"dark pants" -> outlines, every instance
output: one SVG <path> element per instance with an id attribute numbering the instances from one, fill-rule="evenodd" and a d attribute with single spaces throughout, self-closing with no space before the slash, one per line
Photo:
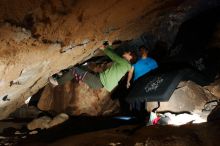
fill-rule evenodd
<path id="1" fill-rule="evenodd" d="M 78 67 L 74 67 L 67 72 L 61 77 L 58 80 L 57 78 L 58 84 L 63 84 L 67 81 L 69 81 L 73 79 L 76 79 L 77 81 L 81 80 L 87 84 L 90 88 L 97 89 L 103 88 L 103 86 L 100 79 L 99 74 L 94 74 L 87 71 Z"/>

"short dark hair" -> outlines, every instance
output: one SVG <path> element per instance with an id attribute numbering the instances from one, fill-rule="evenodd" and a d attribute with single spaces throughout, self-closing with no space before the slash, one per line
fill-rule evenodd
<path id="1" fill-rule="evenodd" d="M 149 48 L 144 45 L 141 45 L 139 48 L 139 50 L 143 49 L 148 52 L 149 50 Z"/>

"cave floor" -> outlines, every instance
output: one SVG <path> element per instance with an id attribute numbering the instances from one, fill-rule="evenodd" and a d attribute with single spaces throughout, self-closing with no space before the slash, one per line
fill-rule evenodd
<path id="1" fill-rule="evenodd" d="M 160 145 L 175 146 L 197 146 L 195 145 L 204 146 L 218 146 L 219 144 L 220 126 L 219 121 L 209 123 L 197 124 L 191 124 L 180 126 L 172 126 L 168 125 L 164 126 L 160 125 L 152 126 L 145 126 L 141 124 L 136 121 L 125 121 L 123 120 L 119 121 L 115 119 L 109 118 L 102 118 L 74 117 L 62 124 L 53 128 L 46 130 L 39 130 L 38 134 L 34 135 L 28 135 L 28 131 L 20 130 L 21 134 L 19 135 L 15 135 L 7 133 L 7 135 L 1 134 L 0 135 L 0 141 L 2 141 L 1 136 L 4 136 L 8 138 L 4 143 L 1 142 L 2 145 L 34 146 L 51 146 L 49 145 L 58 146 L 106 146 L 156 146 Z"/>

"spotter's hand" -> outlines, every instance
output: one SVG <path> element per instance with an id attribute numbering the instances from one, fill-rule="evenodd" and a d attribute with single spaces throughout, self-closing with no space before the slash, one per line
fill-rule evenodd
<path id="1" fill-rule="evenodd" d="M 126 86 L 127 88 L 127 90 L 130 86 L 130 82 L 127 82 Z"/>

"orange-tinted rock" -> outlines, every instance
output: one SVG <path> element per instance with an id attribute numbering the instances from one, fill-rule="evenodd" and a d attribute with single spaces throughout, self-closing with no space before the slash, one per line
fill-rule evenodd
<path id="1" fill-rule="evenodd" d="M 89 88 L 86 84 L 82 83 L 78 83 L 71 81 L 70 81 L 63 85 L 60 85 L 54 88 L 50 86 L 46 86 L 41 96 L 38 106 L 41 110 L 48 111 L 52 111 L 58 113 L 65 112 L 71 115 L 78 115 L 85 114 L 94 116 L 101 115 L 109 114 L 113 113 L 118 110 L 118 104 L 117 100 L 113 101 L 110 97 L 110 93 L 106 90 L 104 89 L 94 90 Z"/>

